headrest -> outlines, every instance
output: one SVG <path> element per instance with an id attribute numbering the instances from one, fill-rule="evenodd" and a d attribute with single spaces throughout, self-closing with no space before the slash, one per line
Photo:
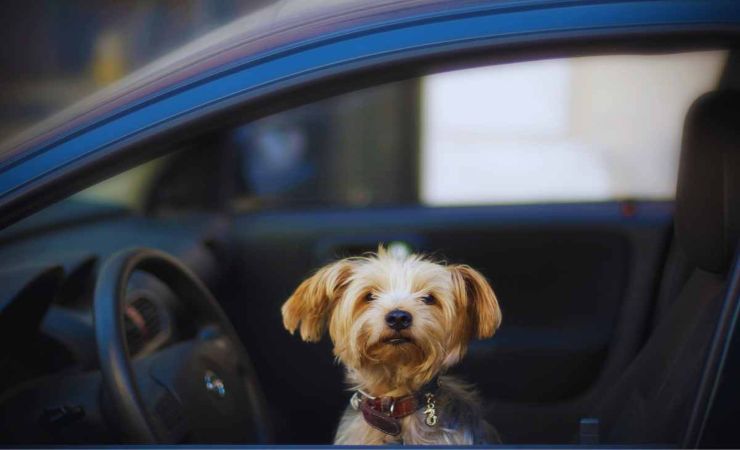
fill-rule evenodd
<path id="1" fill-rule="evenodd" d="M 686 117 L 677 188 L 675 224 L 677 241 L 684 250 L 693 264 L 704 270 L 716 273 L 725 273 L 740 237 L 740 91 L 712 91 L 702 96 L 694 102 Z"/>

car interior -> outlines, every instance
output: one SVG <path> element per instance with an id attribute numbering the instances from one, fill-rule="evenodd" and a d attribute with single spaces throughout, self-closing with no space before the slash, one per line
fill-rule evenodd
<path id="1" fill-rule="evenodd" d="M 162 424 L 154 439 L 160 442 L 323 444 L 332 442 L 337 423 L 350 398 L 327 336 L 319 343 L 306 343 L 284 330 L 279 308 L 301 281 L 330 260 L 376 250 L 379 243 L 393 244 L 476 268 L 489 279 L 503 308 L 504 323 L 494 338 L 474 342 L 454 373 L 474 384 L 484 400 L 487 420 L 496 427 L 504 444 L 652 444 L 673 446 L 720 445 L 733 442 L 728 429 L 733 397 L 714 395 L 734 388 L 713 382 L 719 370 L 737 370 L 724 357 L 740 282 L 737 249 L 740 225 L 740 73 L 736 53 L 730 50 L 716 86 L 695 98 L 683 121 L 675 198 L 618 198 L 595 201 L 514 202 L 497 204 L 428 205 L 421 199 L 422 84 L 417 77 L 360 89 L 274 113 L 257 121 L 207 129 L 176 143 L 174 152 L 139 165 L 77 195 L 50 206 L 0 231 L 0 442 L 7 443 L 111 443 L 136 441 L 137 413 L 155 415 Z M 185 401 L 168 394 L 169 381 L 183 346 L 211 333 L 214 326 L 220 327 L 234 347 L 220 348 L 216 338 L 196 350 L 251 380 L 244 390 L 234 389 L 232 409 L 207 417 L 192 411 L 208 400 Z M 166 398 L 143 413 L 126 397 L 137 388 L 142 397 Z M 101 347 L 111 341 L 121 312 L 126 340 L 111 351 Z M 105 310 L 98 297 L 106 288 L 118 303 Z M 110 367 L 130 365 L 137 375 L 121 378 Z M 106 201 L 136 191 L 137 204 Z M 596 441 L 583 427 L 597 422 Z M 182 266 L 195 278 L 167 269 Z M 121 381 L 111 389 L 106 376 Z M 101 356 L 112 351 L 104 368 Z M 284 166 L 292 158 L 302 164 Z"/>

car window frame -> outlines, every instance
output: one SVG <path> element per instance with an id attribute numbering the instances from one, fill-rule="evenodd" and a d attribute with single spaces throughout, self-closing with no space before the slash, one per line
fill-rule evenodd
<path id="1" fill-rule="evenodd" d="M 413 11 L 407 16 L 377 19 L 373 22 L 305 40 L 288 43 L 269 51 L 247 56 L 206 73 L 203 77 L 179 84 L 155 97 L 124 106 L 113 115 L 90 119 L 89 124 L 80 131 L 63 134 L 48 142 L 24 148 L 0 163 L 0 226 L 6 226 L 52 202 L 132 166 L 174 150 L 176 143 L 216 125 L 258 118 L 277 111 L 350 90 L 360 85 L 367 86 L 466 64 L 463 58 L 519 58 L 528 48 L 530 60 L 562 52 L 570 45 L 595 46 L 623 42 L 633 49 L 636 42 L 662 43 L 691 42 L 692 46 L 735 43 L 740 33 L 740 13 L 730 1 L 721 0 L 711 3 L 648 0 L 640 2 L 504 2 L 472 6 L 467 3 L 432 13 Z"/>

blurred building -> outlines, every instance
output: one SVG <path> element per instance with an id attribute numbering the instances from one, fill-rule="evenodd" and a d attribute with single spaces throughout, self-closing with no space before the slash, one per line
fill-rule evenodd
<path id="1" fill-rule="evenodd" d="M 37 0 L 31 1 L 9 0 L 3 2 L 0 17 L 0 38 L 3 50 L 0 54 L 0 141 L 36 122 L 202 34 L 272 2 L 272 0 L 160 0 L 156 1 L 142 0 Z"/>
<path id="2" fill-rule="evenodd" d="M 690 105 L 700 95 L 716 88 L 728 55 L 726 50 L 665 54 L 588 56 L 506 64 L 432 75 L 424 78 L 422 92 L 421 201 L 430 205 L 513 203 L 561 201 L 597 201 L 617 199 L 670 199 L 674 196 L 683 121 Z"/>

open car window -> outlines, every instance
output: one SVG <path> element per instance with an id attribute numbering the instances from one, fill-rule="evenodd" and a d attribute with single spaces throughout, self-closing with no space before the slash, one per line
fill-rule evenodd
<path id="1" fill-rule="evenodd" d="M 235 137 L 242 160 L 246 199 L 305 204 L 355 206 L 387 204 L 419 203 L 429 206 L 614 200 L 619 199 L 670 199 L 674 195 L 683 118 L 694 98 L 716 87 L 727 56 L 725 50 L 657 55 L 620 55 L 590 56 L 506 64 L 435 74 L 405 82 L 368 89 L 263 119 L 236 130 Z M 269 187 L 263 179 L 279 180 Z"/>
<path id="2" fill-rule="evenodd" d="M 203 151 L 202 145 L 220 146 L 233 154 L 234 202 L 235 209 L 420 204 L 431 206 L 600 201 L 624 199 L 671 199 L 674 194 L 683 117 L 694 99 L 716 86 L 728 55 L 725 50 L 662 54 L 589 56 L 521 62 L 440 73 L 352 92 L 280 113 L 223 132 L 221 139 L 198 145 L 192 151 Z M 148 186 L 155 179 L 155 163 L 80 194 L 100 200 L 140 204 Z"/>

